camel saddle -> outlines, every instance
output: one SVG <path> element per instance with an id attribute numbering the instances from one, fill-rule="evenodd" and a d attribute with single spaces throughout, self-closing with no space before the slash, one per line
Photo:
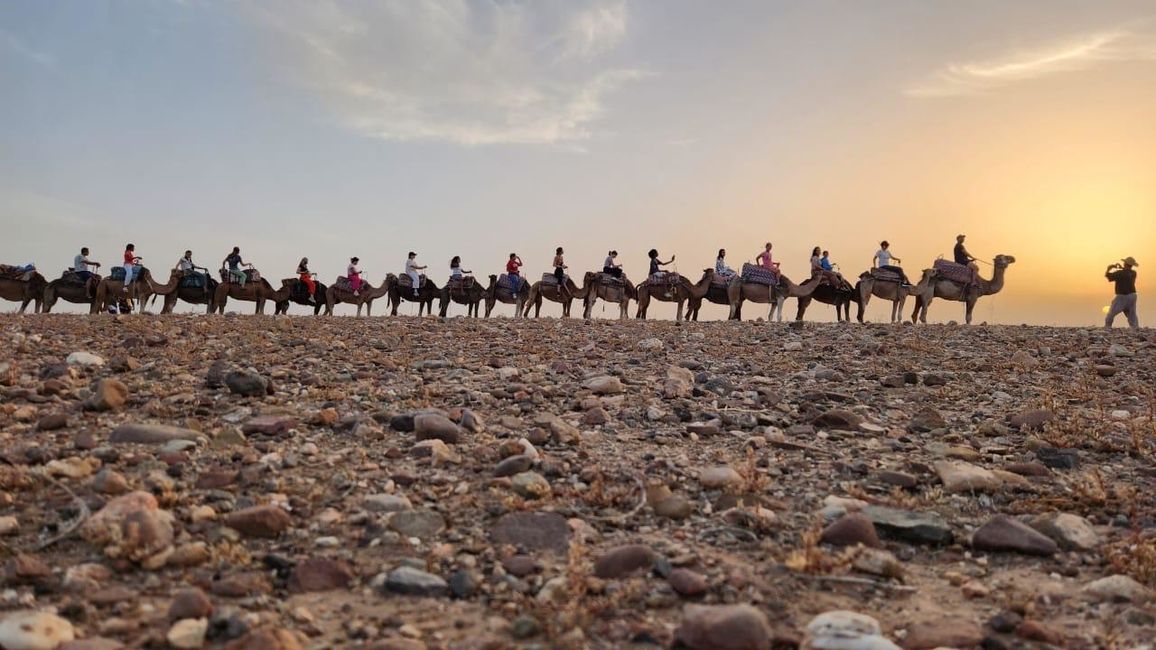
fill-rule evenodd
<path id="1" fill-rule="evenodd" d="M 81 276 L 73 269 L 65 269 L 60 278 L 60 282 L 66 284 L 79 286 L 83 286 L 87 284 L 87 280 L 81 278 Z M 99 280 L 99 277 L 94 275 L 93 278 Z"/>
<path id="2" fill-rule="evenodd" d="M 777 286 L 779 282 L 779 274 L 772 269 L 768 269 L 761 266 L 749 263 L 744 263 L 742 268 L 740 277 L 745 282 L 770 286 Z"/>
<path id="3" fill-rule="evenodd" d="M 653 286 L 666 287 L 672 287 L 681 285 L 683 281 L 683 277 L 676 272 L 661 272 L 648 276 L 648 283 Z"/>
<path id="4" fill-rule="evenodd" d="M 938 278 L 949 280 L 964 285 L 970 285 L 973 281 L 973 271 L 967 266 L 943 259 L 938 259 L 933 264 L 933 268 L 937 273 Z"/>
<path id="5" fill-rule="evenodd" d="M 626 282 L 625 276 L 621 277 L 616 277 L 606 273 L 599 273 L 597 279 L 599 284 L 610 287 L 625 286 Z"/>
<path id="6" fill-rule="evenodd" d="M 398 286 L 402 288 L 413 288 L 412 284 L 412 280 L 408 274 L 403 274 L 398 277 Z M 419 288 L 425 286 L 427 282 L 427 277 L 423 274 L 419 276 Z"/>
<path id="7" fill-rule="evenodd" d="M 506 274 L 501 274 L 498 279 L 497 284 L 497 289 L 512 294 L 517 290 L 520 290 L 524 287 L 525 283 L 521 276 L 510 276 Z M 515 278 L 517 282 L 517 286 L 515 288 Z"/>
<path id="8" fill-rule="evenodd" d="M 123 266 L 115 266 L 110 269 L 109 280 L 114 281 L 123 282 L 125 279 L 125 271 Z M 139 265 L 134 266 L 134 280 L 142 277 L 142 275 L 146 269 Z"/>
<path id="9" fill-rule="evenodd" d="M 868 274 L 871 279 L 878 281 L 896 283 L 902 283 L 903 277 L 898 273 L 889 269 L 873 268 Z"/>
<path id="10" fill-rule="evenodd" d="M 186 273 L 178 280 L 178 288 L 205 288 L 207 284 L 207 276 L 201 273 L 191 271 Z"/>
<path id="11" fill-rule="evenodd" d="M 35 267 L 30 265 L 28 266 L 20 266 L 0 265 L 0 278 L 22 281 L 29 281 L 35 271 Z"/>
<path id="12" fill-rule="evenodd" d="M 462 292 L 470 290 L 475 285 L 476 281 L 474 277 L 468 275 L 456 278 L 452 277 L 447 281 L 446 287 L 451 292 Z"/>
<path id="13" fill-rule="evenodd" d="M 553 273 L 542 273 L 541 284 L 546 285 L 557 285 L 559 284 L 557 279 Z M 564 281 L 568 281 L 570 279 L 568 275 L 564 275 Z"/>

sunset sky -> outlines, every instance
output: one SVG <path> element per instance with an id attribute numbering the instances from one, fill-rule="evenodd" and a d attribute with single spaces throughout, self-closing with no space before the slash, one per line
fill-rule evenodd
<path id="1" fill-rule="evenodd" d="M 1112 296 L 1103 267 L 1129 254 L 1140 260 L 1140 322 L 1156 322 L 1156 297 L 1144 292 L 1156 267 L 1156 4 L 1138 1 L 807 2 L 667 0 L 387 0 L 372 2 L 79 1 L 0 2 L 0 262 L 34 262 L 54 278 L 84 244 L 105 264 L 116 262 L 129 240 L 154 270 L 170 268 L 186 247 L 202 265 L 215 269 L 234 244 L 270 278 L 289 277 L 304 254 L 327 283 L 357 254 L 371 283 L 402 269 L 406 251 L 415 250 L 440 285 L 455 253 L 479 276 L 499 272 L 509 252 L 520 253 L 533 280 L 547 270 L 555 246 L 564 246 L 574 275 L 599 266 L 608 249 L 616 248 L 635 282 L 644 279 L 648 248 L 678 256 L 678 271 L 696 278 L 723 247 L 736 268 L 771 241 L 787 275 L 802 280 L 811 248 L 819 244 L 850 277 L 866 269 L 884 237 L 912 276 L 951 249 L 956 233 L 967 233 L 970 251 L 983 258 L 1014 254 L 1005 291 L 977 306 L 976 322 L 1094 325 Z M 930 314 L 935 321 L 962 320 L 962 305 L 937 301 Z M 889 306 L 874 300 L 868 318 L 886 320 Z M 832 308 L 817 304 L 808 317 L 829 320 Z M 651 315 L 673 318 L 674 306 L 660 306 Z M 703 315 L 718 319 L 725 309 L 711 306 Z"/>

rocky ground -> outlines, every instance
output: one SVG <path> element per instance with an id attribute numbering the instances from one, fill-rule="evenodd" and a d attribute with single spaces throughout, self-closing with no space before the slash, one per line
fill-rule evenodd
<path id="1" fill-rule="evenodd" d="M 28 648 L 686 648 L 732 650 L 779 648 L 1139 648 L 1156 638 L 1156 402 L 1156 333 L 1022 327 L 787 325 L 783 324 L 319 318 L 315 317 L 0 316 L 0 581 L 0 648 Z"/>

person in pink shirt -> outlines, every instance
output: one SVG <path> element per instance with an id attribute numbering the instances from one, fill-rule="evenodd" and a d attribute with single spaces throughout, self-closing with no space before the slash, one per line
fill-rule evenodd
<path id="1" fill-rule="evenodd" d="M 764 251 L 763 251 L 756 256 L 756 263 L 763 268 L 770 270 L 777 274 L 779 271 L 780 264 L 772 260 L 772 243 L 766 242 Z"/>

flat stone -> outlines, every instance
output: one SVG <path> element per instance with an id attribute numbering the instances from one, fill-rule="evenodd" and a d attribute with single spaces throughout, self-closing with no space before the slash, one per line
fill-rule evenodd
<path id="1" fill-rule="evenodd" d="M 293 417 L 281 415 L 266 415 L 252 418 L 245 423 L 242 427 L 242 433 L 247 435 L 258 434 L 273 436 L 280 436 L 285 434 L 290 430 L 298 426 L 298 420 Z"/>
<path id="2" fill-rule="evenodd" d="M 875 527 L 871 520 L 862 514 L 847 514 L 827 526 L 822 532 L 820 542 L 837 546 L 851 546 L 859 544 L 870 547 L 877 547 L 881 545 L 876 532 Z"/>
<path id="3" fill-rule="evenodd" d="M 166 425 L 127 423 L 115 428 L 109 438 L 109 442 L 115 444 L 163 444 L 175 440 L 185 440 L 196 441 L 203 437 L 202 433 L 188 429 Z"/>
<path id="4" fill-rule="evenodd" d="M 1058 549 L 1057 543 L 1018 520 L 1006 515 L 996 515 L 974 532 L 971 545 L 978 550 L 993 551 L 1010 551 L 1029 555 L 1048 556 L 1053 555 Z"/>
<path id="5" fill-rule="evenodd" d="M 442 597 L 448 594 L 448 584 L 440 577 L 421 570 L 406 566 L 401 566 L 389 573 L 385 582 L 384 587 L 387 592 L 408 595 L 427 597 Z"/>
<path id="6" fill-rule="evenodd" d="M 982 628 L 976 623 L 966 619 L 947 616 L 941 616 L 931 620 L 919 622 L 908 626 L 907 635 L 903 641 L 903 647 L 907 650 L 933 650 L 937 648 L 972 648 L 980 646 L 985 636 Z"/>
<path id="7" fill-rule="evenodd" d="M 939 515 L 931 512 L 923 512 L 919 513 L 881 506 L 868 506 L 861 509 L 860 513 L 871 520 L 879 534 L 885 537 L 909 542 L 938 545 L 949 544 L 953 538 L 952 530 Z"/>
<path id="8" fill-rule="evenodd" d="M 834 409 L 825 412 L 815 418 L 812 422 L 813 426 L 841 430 L 854 430 L 863 422 L 863 418 L 854 412 L 841 409 Z"/>
<path id="9" fill-rule="evenodd" d="M 924 433 L 932 431 L 936 429 L 945 428 L 947 425 L 942 415 L 935 409 L 928 407 L 919 411 L 909 422 L 907 426 L 908 431 L 916 433 Z"/>
<path id="10" fill-rule="evenodd" d="M 494 469 L 495 476 L 502 477 L 512 476 L 529 470 L 533 465 L 533 459 L 525 455 L 519 454 L 502 460 Z"/>
<path id="11" fill-rule="evenodd" d="M 1035 450 L 1036 456 L 1043 465 L 1053 469 L 1076 469 L 1080 466 L 1079 452 L 1075 449 L 1047 447 L 1041 447 Z"/>
<path id="12" fill-rule="evenodd" d="M 367 511 L 381 513 L 394 513 L 412 509 L 412 505 L 409 499 L 402 495 L 386 494 L 375 494 L 365 498 L 362 503 L 362 507 Z"/>
<path id="13" fill-rule="evenodd" d="M 528 471 L 517 474 L 512 477 L 512 484 L 515 492 L 524 498 L 531 499 L 540 499 L 549 497 L 552 493 L 552 489 L 549 482 L 539 474 L 531 471 Z"/>
<path id="14" fill-rule="evenodd" d="M 878 482 L 888 485 L 892 485 L 906 489 L 910 489 L 915 488 L 918 484 L 918 479 L 913 475 L 898 471 L 884 470 L 877 473 L 875 477 Z"/>
<path id="15" fill-rule="evenodd" d="M 168 612 L 168 617 L 170 621 L 185 619 L 207 618 L 213 611 L 213 605 L 209 598 L 201 589 L 194 587 L 178 590 L 173 596 Z"/>
<path id="16" fill-rule="evenodd" d="M 933 464 L 934 468 L 944 485 L 944 489 L 947 493 L 990 492 L 996 491 L 1002 484 L 999 478 L 990 471 L 963 461 L 940 461 Z"/>
<path id="17" fill-rule="evenodd" d="M 426 509 L 413 510 L 396 512 L 389 518 L 389 527 L 403 536 L 427 540 L 435 538 L 446 526 L 444 518 L 441 514 L 435 511 Z"/>
<path id="18" fill-rule="evenodd" d="M 1112 575 L 1093 581 L 1085 586 L 1082 591 L 1094 600 L 1101 602 L 1144 602 L 1150 598 L 1151 593 L 1146 587 L 1130 577 L 1122 575 Z"/>
<path id="19" fill-rule="evenodd" d="M 680 595 L 688 597 L 695 597 L 706 593 L 709 588 L 709 584 L 706 578 L 700 574 L 685 568 L 677 568 L 672 570 L 667 579 L 673 590 Z"/>
<path id="20" fill-rule="evenodd" d="M 1043 428 L 1045 424 L 1055 419 L 1056 415 L 1051 411 L 1043 409 L 1033 409 L 1014 414 L 1009 417 L 1009 424 L 1022 430 L 1039 430 Z"/>
<path id="21" fill-rule="evenodd" d="M 721 489 L 741 483 L 743 479 L 739 473 L 730 467 L 721 466 L 704 469 L 700 474 L 698 479 L 701 486 L 706 489 Z"/>
<path id="22" fill-rule="evenodd" d="M 183 650 L 196 650 L 204 645 L 208 629 L 208 620 L 203 618 L 197 619 L 185 619 L 175 622 L 166 635 L 166 639 L 171 647 Z"/>
<path id="23" fill-rule="evenodd" d="M 572 533 L 571 529 L 565 517 L 553 512 L 539 511 L 537 512 L 515 512 L 504 515 L 495 523 L 490 532 L 491 540 L 496 544 L 507 544 L 524 548 L 529 551 L 552 551 L 561 553 L 567 551 Z"/>
<path id="24" fill-rule="evenodd" d="M 1053 512 L 1035 516 L 1029 522 L 1029 526 L 1042 533 L 1057 543 L 1061 549 L 1086 551 L 1093 550 L 1099 546 L 1101 542 L 1100 538 L 1090 523 L 1082 517 L 1068 513 Z"/>
<path id="25" fill-rule="evenodd" d="M 93 385 L 91 395 L 84 403 L 84 408 L 93 411 L 103 411 L 118 410 L 126 404 L 129 394 L 129 389 L 124 383 L 112 378 L 102 378 Z"/>
<path id="26" fill-rule="evenodd" d="M 462 434 L 461 428 L 447 417 L 437 414 L 420 414 L 415 417 L 414 422 L 415 439 L 420 441 L 425 440 L 436 439 L 449 444 L 455 444 L 460 441 Z"/>
<path id="27" fill-rule="evenodd" d="M 262 505 L 243 509 L 228 515 L 224 521 L 225 525 L 239 532 L 246 537 L 261 538 L 275 538 L 292 526 L 292 518 L 283 508 L 272 505 Z"/>
<path id="28" fill-rule="evenodd" d="M 228 373 L 224 379 L 224 383 L 232 393 L 249 397 L 260 397 L 270 393 L 270 383 L 266 378 L 255 372 L 234 370 Z"/>
<path id="29" fill-rule="evenodd" d="M 42 431 L 50 431 L 62 429 L 68 426 L 68 418 L 67 414 L 61 413 L 55 413 L 40 417 L 37 422 L 37 430 Z"/>
<path id="30" fill-rule="evenodd" d="M 773 634 L 766 616 L 758 609 L 750 605 L 739 604 L 735 605 L 687 605 L 683 611 L 682 621 L 675 634 L 677 641 L 691 650 L 766 650 L 772 646 Z"/>
<path id="31" fill-rule="evenodd" d="M 693 506 L 687 498 L 679 495 L 672 495 L 654 503 L 652 508 L 656 515 L 670 519 L 679 520 L 689 518 L 694 510 Z"/>
<path id="32" fill-rule="evenodd" d="M 1009 472 L 1028 477 L 1043 477 L 1050 476 L 1051 472 L 1045 465 L 1038 463 L 1013 463 L 1006 466 L 1005 470 Z"/>
<path id="33" fill-rule="evenodd" d="M 582 386 L 597 395 L 610 395 L 623 393 L 625 388 L 620 379 L 616 377 L 603 375 L 591 378 L 583 382 Z"/>
<path id="34" fill-rule="evenodd" d="M 319 592 L 347 588 L 355 578 L 355 573 L 348 563 L 340 560 L 320 557 L 314 557 L 297 564 L 289 575 L 288 586 L 290 591 L 294 593 Z"/>
<path id="35" fill-rule="evenodd" d="M 105 365 L 105 360 L 99 356 L 88 352 L 80 351 L 71 353 L 67 356 L 65 361 L 68 365 L 88 368 L 93 367 L 99 367 Z"/>
<path id="36" fill-rule="evenodd" d="M 75 636 L 72 624 L 58 616 L 45 612 L 20 611 L 6 614 L 0 622 L 0 646 L 6 650 L 53 650 L 65 642 L 73 641 Z"/>
<path id="37" fill-rule="evenodd" d="M 843 610 L 833 610 L 821 614 L 813 618 L 806 626 L 801 647 L 809 649 L 838 650 L 898 650 L 898 646 L 881 636 L 880 624 L 872 617 L 855 612 Z"/>
<path id="38" fill-rule="evenodd" d="M 655 552 L 645 545 L 635 544 L 616 547 L 599 556 L 594 562 L 594 576 L 605 579 L 614 579 L 626 576 L 637 570 L 650 567 L 656 556 Z"/>

